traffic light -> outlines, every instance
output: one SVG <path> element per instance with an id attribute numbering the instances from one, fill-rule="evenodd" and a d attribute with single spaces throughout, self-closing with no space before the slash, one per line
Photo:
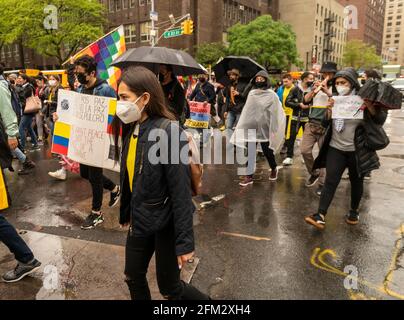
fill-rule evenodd
<path id="1" fill-rule="evenodd" d="M 181 27 L 184 35 L 189 35 L 193 34 L 194 30 L 194 22 L 191 20 L 189 19 L 183 22 L 182 21 Z"/>
<path id="2" fill-rule="evenodd" d="M 187 34 L 188 28 L 188 26 L 187 21 L 185 21 L 181 23 L 182 34 Z"/>

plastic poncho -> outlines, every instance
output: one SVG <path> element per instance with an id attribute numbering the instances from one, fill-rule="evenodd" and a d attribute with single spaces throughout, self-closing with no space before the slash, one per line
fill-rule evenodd
<path id="1" fill-rule="evenodd" d="M 280 150 L 284 142 L 286 125 L 286 116 L 278 97 L 274 91 L 268 90 L 254 89 L 249 94 L 233 136 L 231 137 L 230 142 L 235 145 L 242 148 L 247 148 L 246 144 L 252 142 L 258 143 L 265 142 L 269 142 L 269 148 L 273 150 L 276 154 Z"/>

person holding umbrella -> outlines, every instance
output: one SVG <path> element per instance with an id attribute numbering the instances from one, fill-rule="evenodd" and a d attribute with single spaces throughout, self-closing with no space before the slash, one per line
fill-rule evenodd
<path id="1" fill-rule="evenodd" d="M 231 69 L 228 73 L 230 80 L 230 84 L 226 87 L 225 94 L 226 100 L 225 111 L 224 116 L 227 121 L 227 129 L 233 130 L 237 124 L 240 117 L 246 101 L 248 95 L 247 84 L 239 81 L 240 75 L 240 71 L 237 69 Z"/>
<path id="2" fill-rule="evenodd" d="M 172 111 L 175 115 L 178 121 L 184 122 L 184 114 L 186 102 L 185 95 L 185 91 L 175 75 L 173 74 L 173 70 L 172 66 L 168 65 L 160 65 L 159 75 L 159 79 L 163 89 L 168 104 Z"/>

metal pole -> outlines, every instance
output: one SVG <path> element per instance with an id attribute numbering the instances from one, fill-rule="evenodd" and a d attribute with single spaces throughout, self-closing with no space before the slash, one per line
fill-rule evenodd
<path id="1" fill-rule="evenodd" d="M 155 44 L 155 23 L 154 19 L 150 19 L 152 20 L 151 23 L 151 44 L 154 48 Z M 154 12 L 155 10 L 155 5 L 154 0 L 151 0 L 151 11 Z"/>

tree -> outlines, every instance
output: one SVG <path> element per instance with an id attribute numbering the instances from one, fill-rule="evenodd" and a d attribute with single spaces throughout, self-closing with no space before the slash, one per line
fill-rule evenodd
<path id="1" fill-rule="evenodd" d="M 97 0 L 54 0 L 50 2 L 47 0 L 0 0 L 0 11 L 2 14 L 0 18 L 0 27 L 5 26 L 0 35 L 0 41 L 10 44 L 19 41 L 25 46 L 33 49 L 40 54 L 50 57 L 54 57 L 61 64 L 80 48 L 85 46 L 103 35 L 103 27 L 106 22 L 104 6 Z M 44 10 L 50 3 L 57 8 L 56 18 L 58 23 L 57 30 L 45 28 L 44 21 L 50 16 Z"/>
<path id="2" fill-rule="evenodd" d="M 377 55 L 375 46 L 369 45 L 360 40 L 353 40 L 349 41 L 345 47 L 343 59 L 343 63 L 345 67 L 352 67 L 356 69 L 380 68 L 382 64 L 382 56 Z"/>
<path id="3" fill-rule="evenodd" d="M 226 46 L 222 43 L 218 42 L 220 43 L 210 43 L 202 44 L 196 47 L 196 60 L 201 64 L 206 66 L 210 65 L 214 66 L 219 60 L 221 58 L 226 56 L 227 54 L 227 50 Z"/>
<path id="4" fill-rule="evenodd" d="M 284 23 L 279 21 L 274 21 L 270 15 L 263 15 L 246 25 L 237 24 L 228 30 L 229 48 L 229 53 L 233 55 L 243 55 L 251 57 L 259 63 L 267 68 L 274 68 L 289 69 L 292 64 L 299 66 L 303 65 L 298 56 L 296 44 L 296 36 L 290 25 Z"/>

